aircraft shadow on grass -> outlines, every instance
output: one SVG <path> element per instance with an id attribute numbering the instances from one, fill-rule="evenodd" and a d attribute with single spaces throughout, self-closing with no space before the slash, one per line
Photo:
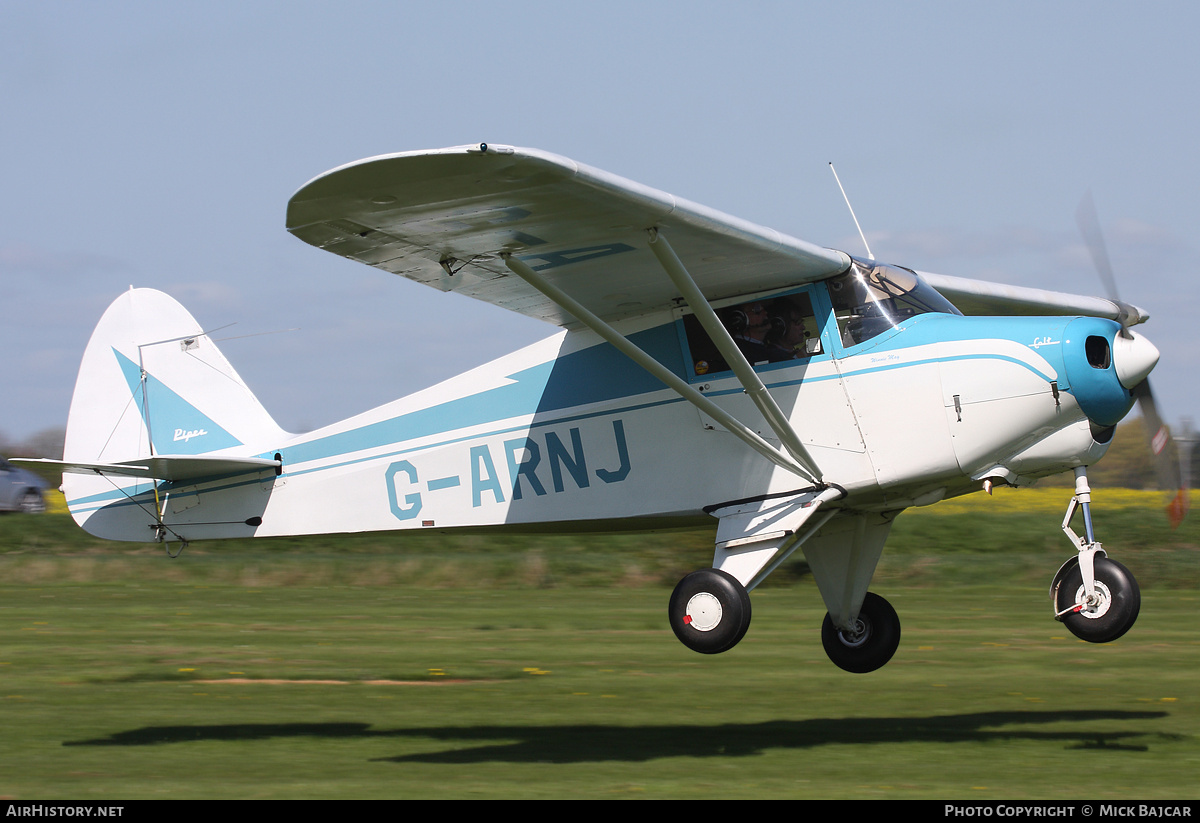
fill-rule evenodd
<path id="1" fill-rule="evenodd" d="M 421 738 L 465 744 L 466 748 L 382 758 L 382 762 L 465 763 L 500 762 L 544 762 L 567 763 L 611 761 L 641 762 L 678 756 L 705 757 L 753 756 L 774 748 L 806 749 L 829 745 L 917 742 L 988 742 L 1016 740 L 1065 744 L 1066 749 L 1148 751 L 1147 736 L 1168 741 L 1176 736 L 1157 732 L 1103 729 L 1101 721 L 1159 720 L 1169 715 L 1162 711 L 1007 711 L 905 718 L 901 717 L 780 720 L 746 724 L 637 726 L 603 725 L 495 725 L 427 727 L 379 731 L 364 723 L 306 723 L 152 726 L 113 734 L 107 738 L 64 742 L 64 746 L 137 746 L 206 741 L 248 741 L 300 737 L 325 738 Z M 1007 727 L 1067 722 L 1086 724 L 1083 729 L 1042 731 Z"/>

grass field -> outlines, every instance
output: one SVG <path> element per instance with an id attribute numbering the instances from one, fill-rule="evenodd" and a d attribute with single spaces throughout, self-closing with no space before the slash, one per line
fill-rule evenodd
<path id="1" fill-rule="evenodd" d="M 1200 762 L 1200 710 L 1195 685 L 1200 666 L 1195 524 L 1174 532 L 1159 524 L 1154 498 L 1097 500 L 1100 538 L 1143 584 L 1142 616 L 1128 636 L 1106 647 L 1081 643 L 1052 620 L 1045 586 L 1072 549 L 1058 530 L 1067 497 L 1057 492 L 946 503 L 901 518 L 873 587 L 895 604 L 903 622 L 902 644 L 891 664 L 871 675 L 849 675 L 827 662 L 818 635 L 824 608 L 801 563 L 754 592 L 754 622 L 744 642 L 723 656 L 701 656 L 683 649 L 666 626 L 665 605 L 675 578 L 711 559 L 710 534 L 570 538 L 360 536 L 335 540 L 242 542 L 192 547 L 175 561 L 154 549 L 92 541 L 62 515 L 0 517 L 0 796 L 13 799 L 260 798 L 677 798 L 1196 799 Z"/>

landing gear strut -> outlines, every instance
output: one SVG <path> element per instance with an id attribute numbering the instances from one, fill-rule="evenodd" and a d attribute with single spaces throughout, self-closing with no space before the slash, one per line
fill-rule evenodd
<path id="1" fill-rule="evenodd" d="M 1140 611 L 1140 590 L 1134 577 L 1124 566 L 1108 558 L 1100 543 L 1095 540 L 1090 513 L 1090 489 L 1087 482 L 1086 468 L 1076 468 L 1076 493 L 1068 507 L 1062 528 L 1079 550 L 1078 556 L 1065 563 L 1053 580 L 1050 593 L 1055 607 L 1055 615 L 1077 638 L 1094 643 L 1112 642 L 1122 636 L 1132 627 Z M 1081 538 L 1069 526 L 1077 507 L 1083 511 L 1086 535 Z"/>

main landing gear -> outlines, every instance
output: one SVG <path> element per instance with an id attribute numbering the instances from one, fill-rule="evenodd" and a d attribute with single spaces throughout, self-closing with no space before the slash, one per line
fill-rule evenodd
<path id="1" fill-rule="evenodd" d="M 703 654 L 716 654 L 729 650 L 744 637 L 751 621 L 750 599 L 746 588 L 732 575 L 717 569 L 695 571 L 683 578 L 673 592 L 669 606 L 669 620 L 675 635 L 688 648 Z M 844 670 L 856 673 L 872 672 L 890 660 L 898 648 L 901 630 L 898 615 L 888 601 L 868 591 L 851 629 L 839 629 L 828 612 L 822 625 L 822 643 L 831 661 Z"/>
<path id="2" fill-rule="evenodd" d="M 852 630 L 837 629 L 831 615 L 827 612 L 822 627 L 822 640 L 824 648 L 831 661 L 844 670 L 855 673 L 865 673 L 874 671 L 888 662 L 898 648 L 901 630 L 898 615 L 888 601 L 874 593 L 868 592 Z"/>
<path id="3" fill-rule="evenodd" d="M 1063 523 L 1064 531 L 1080 553 L 1061 567 L 1051 584 L 1050 595 L 1055 607 L 1055 618 L 1063 623 L 1077 638 L 1094 643 L 1110 642 L 1124 635 L 1136 621 L 1140 608 L 1140 591 L 1135 579 L 1123 565 L 1108 559 L 1100 543 L 1095 540 L 1090 513 L 1090 495 L 1085 468 L 1076 468 L 1076 493 L 1068 507 Z M 1069 526 L 1077 507 L 1084 513 L 1085 536 L 1081 538 Z"/>
<path id="4" fill-rule="evenodd" d="M 751 618 L 751 608 L 748 590 L 735 578 L 726 572 L 714 568 L 694 572 L 684 577 L 675 588 L 669 603 L 669 621 L 676 636 L 688 648 L 704 654 L 716 654 L 730 649 L 740 641 L 748 629 Z"/>
<path id="5" fill-rule="evenodd" d="M 745 636 L 751 620 L 750 592 L 801 546 L 810 570 L 827 609 L 822 630 L 823 645 L 832 662 L 846 671 L 863 673 L 879 669 L 893 657 L 900 642 L 900 622 L 894 609 L 882 597 L 867 591 L 894 518 L 885 514 L 849 513 L 825 505 L 841 499 L 845 492 L 833 486 L 739 502 L 713 510 L 719 519 L 713 568 L 692 572 L 679 581 L 671 597 L 667 615 L 673 632 L 686 647 L 702 654 L 717 654 L 730 650 Z"/>

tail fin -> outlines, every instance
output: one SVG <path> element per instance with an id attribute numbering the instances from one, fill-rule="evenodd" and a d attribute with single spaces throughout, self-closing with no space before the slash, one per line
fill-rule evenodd
<path id="1" fill-rule="evenodd" d="M 100 320 L 85 351 L 69 412 L 63 462 L 81 464 L 126 464 L 159 458 L 208 456 L 245 459 L 278 447 L 287 436 L 274 422 L 197 321 L 176 300 L 154 289 L 130 289 L 113 303 Z M 81 525 L 121 483 L 119 492 L 128 499 L 150 488 L 145 481 L 116 480 L 95 474 L 65 474 L 63 487 L 73 514 Z"/>

